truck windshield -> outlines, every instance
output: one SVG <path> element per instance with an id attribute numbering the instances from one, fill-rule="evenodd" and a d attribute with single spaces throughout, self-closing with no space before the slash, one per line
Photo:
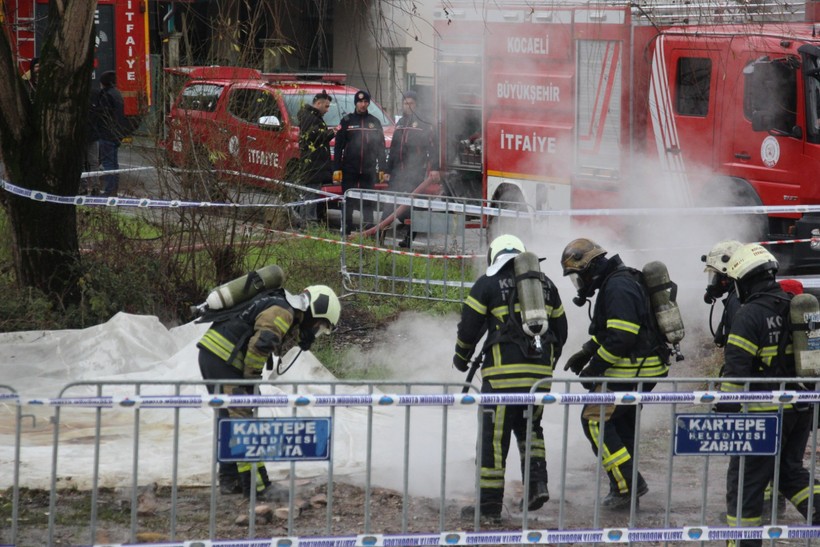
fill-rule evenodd
<path id="1" fill-rule="evenodd" d="M 804 67 L 806 96 L 807 138 L 810 142 L 816 143 L 820 142 L 820 60 L 817 56 L 807 55 L 804 59 Z"/>
<path id="2" fill-rule="evenodd" d="M 335 94 L 331 93 L 333 100 L 328 111 L 324 116 L 324 120 L 328 127 L 334 127 L 338 125 L 344 115 L 355 110 L 354 97 L 355 93 Z M 302 93 L 285 95 L 285 103 L 291 120 L 296 120 L 299 111 L 304 103 L 309 103 L 312 99 L 312 95 Z M 371 102 L 368 109 L 368 112 L 378 118 L 384 128 L 393 124 L 386 114 L 377 103 Z"/>

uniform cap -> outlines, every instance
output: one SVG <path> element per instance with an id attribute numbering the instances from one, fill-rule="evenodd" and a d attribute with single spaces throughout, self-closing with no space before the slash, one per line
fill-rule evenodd
<path id="1" fill-rule="evenodd" d="M 370 102 L 371 100 L 370 94 L 366 91 L 364 90 L 360 90 L 355 94 L 355 98 L 354 102 L 359 103 L 357 102 L 366 101 Z"/>

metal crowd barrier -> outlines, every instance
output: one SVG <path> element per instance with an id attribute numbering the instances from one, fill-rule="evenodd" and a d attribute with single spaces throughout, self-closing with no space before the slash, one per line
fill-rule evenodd
<path id="1" fill-rule="evenodd" d="M 463 384 L 379 382 L 230 382 L 254 385 L 259 395 L 206 395 L 203 382 L 80 382 L 67 385 L 54 399 L 28 399 L 3 385 L 0 430 L 14 439 L 0 454 L 13 456 L 13 508 L 0 532 L 0 544 L 25 545 L 29 523 L 20 520 L 18 508 L 38 488 L 49 489 L 48 545 L 59 545 L 58 536 L 67 518 L 86 531 L 71 541 L 113 545 L 134 545 L 147 517 L 138 513 L 139 489 L 154 480 L 163 486 L 162 501 L 168 504 L 166 541 L 154 545 L 268 545 L 285 546 L 580 543 L 697 543 L 758 538 L 770 545 L 786 540 L 809 544 L 820 538 L 820 526 L 809 526 L 794 509 L 780 510 L 773 495 L 769 516 L 762 526 L 729 527 L 724 523 L 726 454 L 681 452 L 685 437 L 684 419 L 725 420 L 710 410 L 717 402 L 799 404 L 812 414 L 812 429 L 806 461 L 812 481 L 816 476 L 819 391 L 790 391 L 786 385 L 802 379 L 782 380 L 779 391 L 721 393 L 712 378 L 660 378 L 653 392 L 609 392 L 587 393 L 575 379 L 553 379 L 551 392 L 495 394 L 462 393 Z M 288 512 L 275 526 L 257 525 L 253 504 L 247 504 L 248 524 L 234 528 L 246 540 L 217 538 L 217 513 L 238 504 L 217 491 L 217 450 L 254 440 L 215 442 L 222 433 L 215 409 L 253 406 L 262 420 L 272 414 L 278 419 L 330 419 L 333 425 L 328 460 L 267 463 L 268 470 L 284 471 L 289 491 Z M 465 442 L 457 439 L 474 425 L 480 437 L 482 408 L 493 404 L 544 405 L 544 425 L 552 498 L 545 507 L 532 513 L 516 503 L 527 489 L 520 481 L 513 448 L 508 458 L 504 522 L 489 527 L 477 518 L 467 523 L 460 518 L 459 502 L 474 502 L 479 485 L 478 446 L 471 434 Z M 599 503 L 609 482 L 581 432 L 577 417 L 583 405 L 599 406 L 602 417 L 607 405 L 631 405 L 636 408 L 634 461 L 651 487 L 647 495 L 630 501 L 629 511 L 607 511 Z M 304 493 L 306 476 L 326 487 L 325 530 L 306 529 L 295 511 L 295 499 Z M 410 512 L 417 482 L 435 483 L 439 530 L 416 530 Z M 373 496 L 374 489 L 391 479 L 402 502 L 401 522 L 390 523 L 389 532 L 374 525 L 381 511 Z M 102 490 L 122 487 L 130 498 L 128 523 L 115 532 L 100 512 Z M 41 427 L 27 426 L 27 414 L 46 416 L 51 432 L 50 479 L 18 471 L 21 460 L 38 469 L 29 455 L 48 446 Z M 340 522 L 335 488 L 350 480 L 363 487 L 362 523 Z M 181 502 L 181 488 L 209 488 L 207 541 L 179 525 L 198 520 L 197 509 Z M 71 491 L 87 492 L 90 502 L 87 514 L 80 515 L 60 502 Z M 459 495 L 458 477 L 468 475 L 470 487 Z M 764 437 L 774 434 L 769 426 L 756 432 Z M 97 532 L 104 528 L 108 536 L 101 542 Z M 773 483 L 778 486 L 777 465 Z"/>

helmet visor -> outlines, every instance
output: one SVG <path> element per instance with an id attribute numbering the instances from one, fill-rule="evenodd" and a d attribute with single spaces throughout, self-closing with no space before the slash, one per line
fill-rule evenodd
<path id="1" fill-rule="evenodd" d="M 584 282 L 580 274 L 576 272 L 568 274 L 568 276 L 573 285 L 577 291 L 581 291 L 584 287 Z"/>

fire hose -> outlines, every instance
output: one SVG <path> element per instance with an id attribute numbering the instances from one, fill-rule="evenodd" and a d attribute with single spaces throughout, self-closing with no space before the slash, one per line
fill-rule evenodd
<path id="1" fill-rule="evenodd" d="M 411 207 L 408 205 L 400 205 L 389 215 L 378 224 L 377 225 L 362 232 L 363 236 L 373 236 L 387 229 L 398 216 L 407 211 Z M 437 179 L 429 175 L 408 195 L 412 196 L 425 193 L 432 186 L 438 183 Z"/>

